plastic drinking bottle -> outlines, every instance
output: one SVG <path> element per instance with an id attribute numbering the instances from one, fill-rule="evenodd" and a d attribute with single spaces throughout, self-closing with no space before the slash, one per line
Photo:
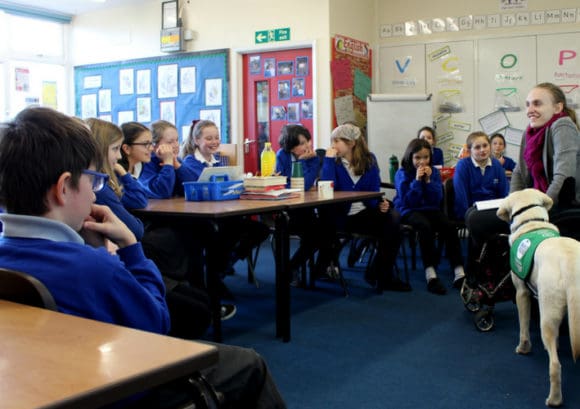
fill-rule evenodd
<path id="1" fill-rule="evenodd" d="M 263 150 L 261 154 L 261 158 L 260 162 L 261 166 L 261 176 L 270 176 L 274 174 L 276 163 L 276 156 L 274 152 L 271 147 L 271 142 L 266 142 Z"/>

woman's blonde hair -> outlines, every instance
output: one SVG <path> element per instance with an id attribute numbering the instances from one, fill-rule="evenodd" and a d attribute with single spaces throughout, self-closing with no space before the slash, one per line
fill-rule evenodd
<path id="1" fill-rule="evenodd" d="M 351 165 L 355 175 L 359 176 L 363 174 L 374 165 L 376 165 L 376 161 L 368 148 L 366 140 L 358 126 L 348 123 L 336 127 L 332 132 L 331 139 L 332 140 L 340 139 L 346 143 L 353 146 Z"/>
<path id="2" fill-rule="evenodd" d="M 188 155 L 193 155 L 198 147 L 197 141 L 201 136 L 204 129 L 209 127 L 213 127 L 217 128 L 217 125 L 213 121 L 207 120 L 194 120 L 191 125 L 189 134 L 187 138 L 183 144 L 180 151 L 180 157 L 184 158 Z"/>
<path id="3" fill-rule="evenodd" d="M 96 140 L 99 152 L 103 160 L 101 167 L 98 171 L 105 173 L 110 176 L 109 177 L 108 183 L 117 196 L 121 197 L 123 193 L 121 184 L 119 182 L 117 177 L 108 160 L 108 153 L 110 145 L 116 142 L 122 142 L 123 138 L 123 134 L 120 128 L 116 125 L 110 122 L 95 118 L 90 118 L 86 120 L 86 122 L 90 129 L 93 137 Z"/>

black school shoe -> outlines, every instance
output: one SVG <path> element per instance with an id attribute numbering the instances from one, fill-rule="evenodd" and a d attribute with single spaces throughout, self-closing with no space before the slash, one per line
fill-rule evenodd
<path id="1" fill-rule="evenodd" d="M 446 289 L 439 279 L 439 278 L 436 277 L 429 280 L 427 284 L 427 288 L 429 292 L 439 295 L 445 295 L 447 291 Z"/>
<path id="2" fill-rule="evenodd" d="M 453 282 L 453 288 L 457 289 L 461 289 L 465 280 L 465 276 L 459 278 Z"/>

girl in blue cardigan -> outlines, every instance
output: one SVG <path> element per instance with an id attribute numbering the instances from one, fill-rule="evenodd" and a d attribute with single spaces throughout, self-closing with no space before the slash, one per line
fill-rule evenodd
<path id="1" fill-rule="evenodd" d="M 347 232 L 357 233 L 374 236 L 378 240 L 377 253 L 372 266 L 370 276 L 365 277 L 369 283 L 377 283 L 379 290 L 410 291 L 410 286 L 397 278 L 393 273 L 394 265 L 401 241 L 399 221 L 399 215 L 387 200 L 372 199 L 366 201 L 334 206 L 334 228 L 343 229 Z M 331 135 L 332 146 L 327 149 L 322 168 L 321 180 L 333 181 L 335 191 L 380 191 L 380 180 L 379 169 L 375 155 L 368 150 L 366 141 L 359 128 L 351 124 L 343 124 L 334 129 Z M 325 214 L 325 225 L 330 221 Z"/>
<path id="2" fill-rule="evenodd" d="M 435 233 L 439 232 L 440 240 L 444 240 L 450 264 L 454 269 L 454 288 L 460 288 L 465 277 L 457 231 L 440 208 L 443 197 L 443 188 L 439 171 L 431 165 L 431 145 L 426 140 L 418 139 L 413 139 L 409 144 L 402 159 L 401 167 L 397 172 L 395 178 L 396 195 L 394 199 L 395 208 L 400 212 L 403 222 L 412 226 L 418 233 L 419 243 L 429 292 L 442 295 L 446 293 L 446 289 L 439 279 L 435 270 L 439 258 L 436 253 L 435 238 Z"/>
<path id="3" fill-rule="evenodd" d="M 432 153 L 431 166 L 438 166 L 442 167 L 444 164 L 444 159 L 443 152 L 440 148 L 436 147 L 436 133 L 433 127 L 425 126 L 420 128 L 417 134 L 417 138 L 425 140 L 429 143 Z"/>
<path id="4" fill-rule="evenodd" d="M 108 174 L 109 178 L 105 187 L 100 191 L 96 193 L 96 203 L 109 206 L 114 213 L 124 222 L 135 235 L 138 241 L 142 239 L 144 232 L 143 223 L 127 210 L 147 207 L 147 195 L 141 184 L 126 171 L 118 162 L 121 157 L 121 148 L 123 141 L 123 134 L 121 129 L 113 123 L 91 117 L 86 121 L 96 142 L 103 160 L 102 168 L 98 171 Z M 142 139 L 150 141 L 145 134 Z"/>

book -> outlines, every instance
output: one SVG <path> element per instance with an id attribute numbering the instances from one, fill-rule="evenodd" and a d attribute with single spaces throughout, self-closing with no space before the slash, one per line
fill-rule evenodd
<path id="1" fill-rule="evenodd" d="M 287 178 L 284 176 L 273 176 L 261 177 L 255 176 L 253 177 L 249 177 L 244 179 L 244 187 L 255 188 L 263 187 L 284 185 L 285 186 L 287 182 Z"/>
<path id="2" fill-rule="evenodd" d="M 501 199 L 495 199 L 480 201 L 476 201 L 475 204 L 477 210 L 483 210 L 494 209 L 499 208 L 500 205 L 504 199 L 500 198 Z"/>
<path id="3" fill-rule="evenodd" d="M 278 200 L 290 198 L 300 197 L 301 189 L 279 189 L 275 190 L 272 190 L 260 192 L 256 192 L 246 191 L 240 195 L 240 199 L 253 200 Z"/>
<path id="4" fill-rule="evenodd" d="M 274 190 L 281 190 L 286 188 L 286 186 L 284 185 L 274 185 L 270 186 L 259 187 L 249 186 L 244 186 L 244 191 L 247 192 L 262 192 Z"/>

